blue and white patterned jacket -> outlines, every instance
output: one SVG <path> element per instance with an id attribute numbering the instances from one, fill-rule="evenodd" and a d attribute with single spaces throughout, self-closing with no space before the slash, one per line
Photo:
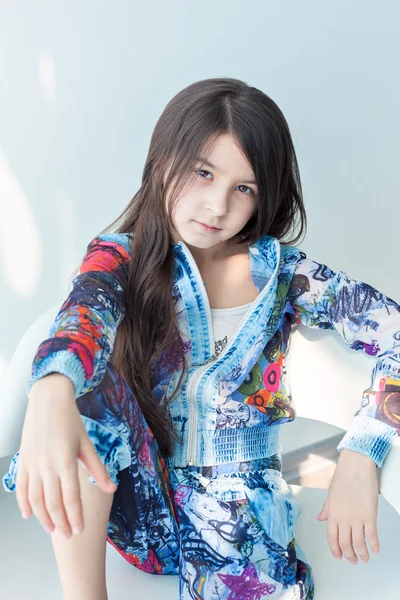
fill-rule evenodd
<path id="1" fill-rule="evenodd" d="M 172 461 L 175 466 L 196 465 L 212 465 L 267 457 L 280 452 L 280 425 L 296 418 L 285 367 L 284 358 L 292 329 L 300 323 L 308 327 L 336 330 L 349 347 L 375 357 L 369 388 L 363 391 L 360 409 L 355 414 L 352 426 L 338 446 L 339 452 L 344 448 L 362 452 L 381 466 L 390 448 L 391 439 L 400 433 L 400 305 L 367 284 L 351 279 L 343 272 L 334 272 L 326 266 L 311 260 L 299 248 L 284 245 L 271 236 L 265 236 L 249 247 L 251 274 L 259 293 L 230 341 L 220 354 L 215 354 L 210 307 L 204 284 L 194 259 L 185 243 L 173 244 L 174 266 L 172 280 L 172 290 L 180 332 L 189 370 L 188 377 L 170 408 L 174 424 L 182 439 L 182 444 L 175 443 Z M 98 236 L 90 243 L 71 291 L 55 319 L 48 338 L 39 346 L 33 362 L 32 375 L 27 391 L 36 380 L 51 372 L 59 372 L 71 378 L 77 398 L 100 383 L 112 350 L 117 328 L 124 316 L 123 284 L 127 279 L 132 234 L 109 233 Z M 153 366 L 154 382 L 153 394 L 161 402 L 179 377 L 179 367 L 164 353 Z"/>

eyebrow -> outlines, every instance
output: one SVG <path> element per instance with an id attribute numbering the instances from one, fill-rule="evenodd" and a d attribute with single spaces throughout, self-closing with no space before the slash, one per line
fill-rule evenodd
<path id="1" fill-rule="evenodd" d="M 204 164 L 212 168 L 213 169 L 219 170 L 217 166 L 213 164 L 206 159 L 202 157 L 198 156 L 197 158 L 196 156 L 196 160 L 201 161 L 203 165 Z M 251 180 L 249 181 L 243 181 L 243 183 L 248 183 L 257 185 L 257 183 L 255 180 Z"/>

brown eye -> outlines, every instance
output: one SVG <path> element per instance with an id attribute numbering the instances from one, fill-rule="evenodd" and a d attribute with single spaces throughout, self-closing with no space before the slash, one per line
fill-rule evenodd
<path id="1" fill-rule="evenodd" d="M 243 187 L 248 189 L 249 191 L 250 189 L 251 194 L 253 194 L 254 196 L 255 192 L 249 187 L 244 185 L 241 185 L 236 187 Z"/>
<path id="2" fill-rule="evenodd" d="M 255 191 L 251 188 L 245 185 L 239 185 L 238 188 L 240 187 L 245 188 L 248 190 L 250 190 L 250 192 L 252 195 L 256 195 Z M 212 175 L 211 174 L 209 171 L 202 169 L 195 169 L 195 172 L 200 173 L 198 174 L 205 173 Z M 200 175 L 201 177 L 206 178 L 201 175 Z M 245 193 L 244 191 L 243 193 Z"/>
<path id="3" fill-rule="evenodd" d="M 200 172 L 211 174 L 207 171 L 202 169 L 197 169 L 196 172 L 198 173 L 202 173 Z"/>

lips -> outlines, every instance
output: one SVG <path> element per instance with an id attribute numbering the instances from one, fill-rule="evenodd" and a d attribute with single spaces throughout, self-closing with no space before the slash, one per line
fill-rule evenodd
<path id="1" fill-rule="evenodd" d="M 217 227 L 206 223 L 201 222 L 197 222 L 200 224 L 211 229 L 214 229 L 219 230 L 221 229 Z"/>

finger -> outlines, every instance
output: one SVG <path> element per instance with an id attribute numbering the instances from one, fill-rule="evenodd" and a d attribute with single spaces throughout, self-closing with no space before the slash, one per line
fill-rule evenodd
<path id="1" fill-rule="evenodd" d="M 101 461 L 93 445 L 88 436 L 83 439 L 81 446 L 81 452 L 79 456 L 87 469 L 94 479 L 97 485 L 106 493 L 115 492 L 117 487 L 110 477 L 105 466 Z"/>
<path id="2" fill-rule="evenodd" d="M 51 524 L 52 526 L 52 521 L 45 505 L 43 485 L 42 480 L 39 473 L 35 474 L 32 474 L 29 479 L 28 498 L 33 513 L 37 519 L 42 525 L 45 529 Z"/>
<path id="3" fill-rule="evenodd" d="M 358 559 L 354 551 L 352 540 L 351 529 L 350 525 L 342 524 L 338 526 L 339 532 L 339 545 L 344 555 L 349 561 L 350 563 L 354 565 L 358 563 Z"/>
<path id="4" fill-rule="evenodd" d="M 28 475 L 25 471 L 20 468 L 17 473 L 16 478 L 16 497 L 17 501 L 21 514 L 24 519 L 28 519 L 32 514 L 32 510 L 28 498 L 28 484 L 29 480 Z"/>
<path id="5" fill-rule="evenodd" d="M 55 526 L 54 522 L 52 519 L 50 511 L 51 501 L 49 503 L 49 481 L 51 478 L 50 471 L 45 471 L 47 472 L 41 474 L 42 487 L 43 493 L 43 501 L 45 509 L 47 513 L 46 520 L 41 522 L 46 533 L 50 533 L 54 530 Z"/>
<path id="6" fill-rule="evenodd" d="M 44 494 L 46 505 L 48 512 L 54 526 L 50 532 L 53 532 L 55 528 L 61 532 L 66 540 L 71 536 L 71 531 L 63 503 L 59 477 L 56 472 L 47 472 L 43 479 Z"/>
<path id="7" fill-rule="evenodd" d="M 377 530 L 377 524 L 375 520 L 371 522 L 366 522 L 364 528 L 365 526 L 365 534 L 372 552 L 376 554 L 380 551 L 380 545 Z"/>
<path id="8" fill-rule="evenodd" d="M 75 535 L 79 535 L 84 528 L 82 504 L 80 494 L 80 489 L 78 473 L 78 462 L 75 460 L 61 473 L 60 480 L 63 502 L 70 527 Z"/>
<path id="9" fill-rule="evenodd" d="M 46 483 L 46 501 L 48 506 L 48 510 L 56 529 L 63 535 L 66 540 L 70 538 L 72 535 L 64 505 L 61 490 L 61 485 L 59 477 L 55 472 Z"/>
<path id="10" fill-rule="evenodd" d="M 365 541 L 364 524 L 362 522 L 352 525 L 352 538 L 354 550 L 355 550 L 360 558 L 364 563 L 368 562 L 370 557 L 368 551 Z"/>
<path id="11" fill-rule="evenodd" d="M 327 516 L 328 500 L 326 500 L 320 512 L 318 513 L 317 518 L 323 519 L 324 521 Z"/>
<path id="12" fill-rule="evenodd" d="M 339 546 L 338 539 L 338 527 L 336 522 L 332 519 L 328 519 L 326 534 L 327 539 L 332 553 L 335 558 L 340 559 L 342 558 L 342 553 Z"/>

